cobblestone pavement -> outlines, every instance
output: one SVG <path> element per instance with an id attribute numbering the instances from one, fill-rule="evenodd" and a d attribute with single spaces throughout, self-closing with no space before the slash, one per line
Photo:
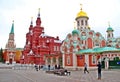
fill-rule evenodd
<path id="1" fill-rule="evenodd" d="M 71 75 L 69 76 L 59 76 L 52 74 L 45 73 L 45 71 L 39 70 L 41 71 L 36 71 L 32 69 L 33 70 L 21 70 L 5 69 L 0 69 L 0 82 L 120 82 L 120 70 L 116 70 L 102 71 L 102 78 L 101 80 L 97 80 L 97 71 L 90 71 L 90 73 L 88 74 L 84 74 L 83 71 L 71 71 Z"/>

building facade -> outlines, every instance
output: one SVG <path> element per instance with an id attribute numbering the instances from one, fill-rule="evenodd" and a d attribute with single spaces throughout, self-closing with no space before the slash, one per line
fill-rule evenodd
<path id="1" fill-rule="evenodd" d="M 63 66 L 64 68 L 73 69 L 82 69 L 84 67 L 84 63 L 87 63 L 89 69 L 90 68 L 96 68 L 98 61 L 103 62 L 101 61 L 105 61 L 105 68 L 107 69 L 109 66 L 109 60 L 113 60 L 116 56 L 119 60 L 120 58 L 120 38 L 114 38 L 113 30 L 110 26 L 110 24 L 106 31 L 107 33 L 107 40 L 104 38 L 100 32 L 96 32 L 90 28 L 88 23 L 89 17 L 88 17 L 86 12 L 84 12 L 82 8 L 81 8 L 77 15 L 75 19 L 77 24 L 72 32 L 67 35 L 61 46 L 61 49 L 63 61 Z"/>
<path id="2" fill-rule="evenodd" d="M 34 27 L 33 25 L 33 21 L 31 18 L 31 23 L 29 28 L 29 32 L 26 35 L 26 42 L 24 47 L 23 54 L 21 57 L 21 63 L 30 64 L 36 64 L 40 65 L 51 64 L 52 66 L 53 62 L 53 58 L 54 59 L 58 61 L 59 57 L 61 57 L 60 48 L 62 42 L 60 40 L 58 36 L 56 37 L 49 36 L 45 34 L 44 29 L 45 28 L 41 26 L 41 21 L 42 23 L 40 16 L 40 11 L 39 9 L 38 16 L 36 21 L 36 25 Z M 57 61 L 56 63 L 58 63 Z"/>

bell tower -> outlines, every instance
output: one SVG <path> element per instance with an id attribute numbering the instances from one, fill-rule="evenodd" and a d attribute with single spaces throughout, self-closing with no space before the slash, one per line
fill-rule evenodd
<path id="1" fill-rule="evenodd" d="M 107 31 L 107 39 L 111 39 L 114 38 L 113 32 L 115 31 L 113 29 L 110 25 L 110 23 L 107 24 L 109 24 L 109 28 L 108 26 L 106 33 Z"/>
<path id="2" fill-rule="evenodd" d="M 107 31 L 107 46 L 113 46 L 115 38 L 114 40 L 114 37 L 113 32 L 114 32 L 113 28 L 110 26 L 110 22 L 109 24 L 109 28 L 108 26 L 106 33 Z"/>
<path id="3" fill-rule="evenodd" d="M 84 30 L 89 29 L 88 26 L 88 21 L 89 17 L 88 17 L 86 12 L 84 12 L 82 8 L 82 4 L 80 4 L 80 8 L 81 6 L 80 11 L 80 13 L 79 11 L 75 19 L 77 23 L 77 29 L 81 31 Z"/>

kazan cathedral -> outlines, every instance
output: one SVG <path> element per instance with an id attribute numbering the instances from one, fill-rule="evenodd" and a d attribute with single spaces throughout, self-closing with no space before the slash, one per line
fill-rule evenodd
<path id="1" fill-rule="evenodd" d="M 100 32 L 96 32 L 90 28 L 88 22 L 89 18 L 86 12 L 83 11 L 82 6 L 81 8 L 77 15 L 75 19 L 77 24 L 76 28 L 70 33 L 68 33 L 61 46 L 62 57 L 63 63 L 63 67 L 69 69 L 75 69 L 75 70 L 79 69 L 83 69 L 84 65 L 85 62 L 90 70 L 96 68 L 97 63 L 100 62 L 102 63 L 103 61 L 104 68 L 107 69 L 111 66 L 113 65 L 120 66 L 120 62 L 114 63 L 116 64 L 110 64 L 110 61 L 118 60 L 120 61 L 120 38 L 115 38 L 113 32 L 114 32 L 113 28 L 109 25 L 107 29 L 106 28 L 107 36 L 107 40 L 102 36 Z"/>

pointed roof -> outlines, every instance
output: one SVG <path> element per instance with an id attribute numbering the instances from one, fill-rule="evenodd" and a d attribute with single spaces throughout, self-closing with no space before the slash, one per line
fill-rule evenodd
<path id="1" fill-rule="evenodd" d="M 13 21 L 10 34 L 14 34 L 14 19 Z"/>

